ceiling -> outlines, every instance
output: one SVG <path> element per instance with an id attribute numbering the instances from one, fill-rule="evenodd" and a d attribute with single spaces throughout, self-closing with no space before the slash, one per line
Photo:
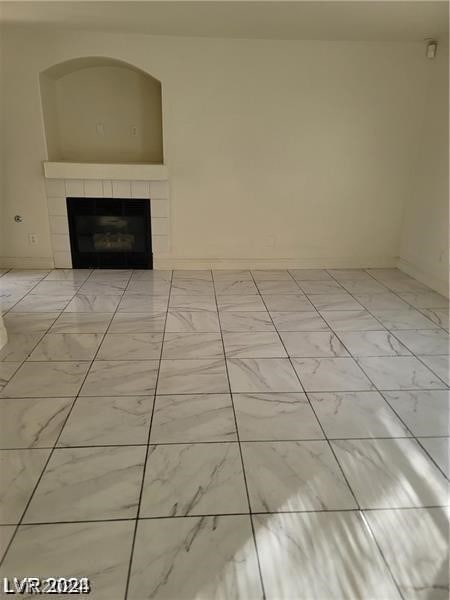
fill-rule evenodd
<path id="1" fill-rule="evenodd" d="M 163 2 L 143 1 L 132 2 L 116 1 L 35 1 L 29 2 L 16 1 L 8 2 L 0 1 L 0 23 L 15 25 L 54 26 L 75 29 L 115 32 L 129 32 L 162 35 L 266 39 L 282 39 L 396 41 L 421 41 L 426 38 L 442 39 L 448 37 L 448 1 L 389 0 L 329 1 L 237 1 L 229 0 L 216 2 L 204 1 L 175 1 L 167 0 Z"/>

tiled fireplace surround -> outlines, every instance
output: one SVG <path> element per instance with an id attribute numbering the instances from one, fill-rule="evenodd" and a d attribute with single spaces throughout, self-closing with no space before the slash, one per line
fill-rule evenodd
<path id="1" fill-rule="evenodd" d="M 72 268 L 66 201 L 66 197 L 107 198 L 149 198 L 151 209 L 152 248 L 155 261 L 160 256 L 166 255 L 169 251 L 169 188 L 167 179 L 142 179 L 102 179 L 60 178 L 46 177 L 46 185 L 47 201 L 52 248 L 55 268 Z"/>

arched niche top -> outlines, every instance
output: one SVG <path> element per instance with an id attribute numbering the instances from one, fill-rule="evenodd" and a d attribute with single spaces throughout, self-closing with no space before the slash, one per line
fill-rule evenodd
<path id="1" fill-rule="evenodd" d="M 41 72 L 40 77 L 41 95 L 48 155 L 50 161 L 111 163 L 138 163 L 163 164 L 161 82 L 140 69 L 123 61 L 106 57 L 80 57 L 56 64 Z"/>

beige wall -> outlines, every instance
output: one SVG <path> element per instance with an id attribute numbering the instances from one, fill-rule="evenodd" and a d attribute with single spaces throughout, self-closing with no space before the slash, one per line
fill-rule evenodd
<path id="1" fill-rule="evenodd" d="M 39 97 L 38 73 L 58 62 L 84 56 L 107 56 L 128 62 L 162 81 L 164 155 L 169 169 L 171 204 L 171 251 L 168 264 L 205 265 L 211 264 L 284 265 L 392 265 L 398 256 L 404 203 L 410 196 L 410 178 L 422 131 L 420 126 L 430 65 L 424 57 L 423 44 L 338 42 L 298 42 L 175 38 L 89 33 L 37 34 L 17 30 L 4 39 L 7 64 L 4 85 L 7 116 L 5 141 L 8 148 L 4 229 L 5 256 L 51 257 L 41 162 L 46 156 Z M 29 247 L 26 232 L 38 232 L 40 244 Z M 25 214 L 25 224 L 13 226 L 10 218 L 17 212 Z"/>
<path id="2" fill-rule="evenodd" d="M 47 136 L 48 160 L 80 162 L 163 163 L 162 135 L 161 85 L 157 80 L 131 68 L 108 66 L 93 66 L 75 70 L 56 79 L 48 76 L 41 79 L 42 99 Z M 99 124 L 103 129 L 98 132 Z"/>
<path id="3" fill-rule="evenodd" d="M 420 124 L 422 132 L 412 175 L 410 189 L 405 204 L 400 253 L 400 267 L 448 296 L 448 261 L 449 245 L 448 241 L 449 219 L 448 156 L 449 145 L 448 114 L 449 109 L 448 86 L 448 47 L 441 46 L 436 59 L 428 63 L 427 68 L 426 91 Z"/>

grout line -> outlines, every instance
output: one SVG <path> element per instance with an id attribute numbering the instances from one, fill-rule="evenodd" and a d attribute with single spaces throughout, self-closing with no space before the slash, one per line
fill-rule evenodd
<path id="1" fill-rule="evenodd" d="M 147 465 L 149 454 L 151 433 L 153 424 L 153 420 L 156 402 L 156 394 L 158 386 L 164 342 L 164 338 L 167 321 L 168 309 L 166 309 L 165 313 L 164 330 L 161 343 L 160 354 L 155 383 L 155 389 L 153 395 L 153 404 L 147 440 L 140 488 L 136 514 L 135 525 L 133 533 L 130 555 L 125 587 L 124 600 L 127 600 L 131 578 L 132 568 L 138 527 L 140 516 L 141 506 L 145 482 Z M 173 270 L 172 270 L 170 280 L 168 301 L 169 299 L 172 286 L 173 274 Z"/>
<path id="2" fill-rule="evenodd" d="M 234 400 L 229 373 L 224 341 L 222 326 L 219 315 L 218 316 L 220 333 L 224 357 L 225 368 L 233 413 L 237 439 L 244 482 L 249 512 L 249 519 L 252 532 L 254 546 L 263 598 L 264 600 L 266 598 L 266 594 L 265 590 L 261 564 L 256 538 L 255 528 L 252 516 L 252 510 L 248 485 L 244 460 L 243 458 L 242 447 L 239 432 L 238 424 L 234 402 Z M 213 279 L 214 298 L 215 298 L 217 312 L 219 313 L 215 283 Z"/>
<path id="3" fill-rule="evenodd" d="M 147 517 L 122 517 L 106 519 L 85 519 L 65 521 L 41 521 L 24 523 L 25 526 L 59 525 L 81 523 L 96 523 L 135 522 L 137 527 L 141 521 L 167 520 L 176 519 L 196 519 L 214 517 L 251 516 L 256 515 L 260 516 L 269 515 L 278 515 L 328 513 L 352 513 L 361 514 L 367 512 L 381 512 L 412 511 L 431 510 L 436 509 L 441 510 L 447 508 L 448 505 L 429 505 L 425 506 L 413 506 L 389 508 L 350 508 L 328 509 L 317 509 L 269 511 L 236 512 L 224 513 L 189 514 L 177 515 L 162 515 Z M 15 527 L 16 523 L 3 523 L 0 527 Z"/>

